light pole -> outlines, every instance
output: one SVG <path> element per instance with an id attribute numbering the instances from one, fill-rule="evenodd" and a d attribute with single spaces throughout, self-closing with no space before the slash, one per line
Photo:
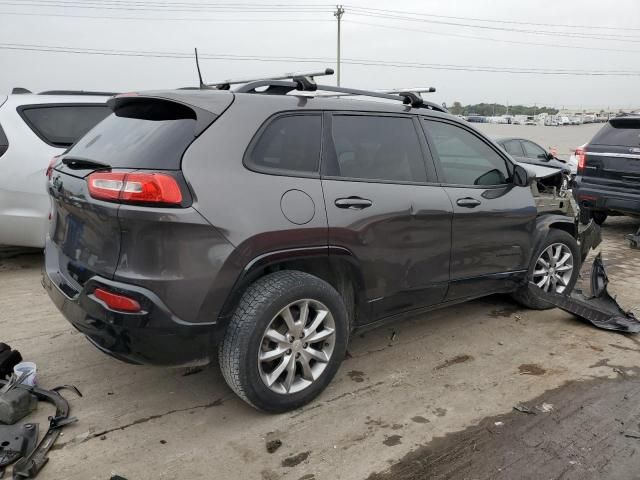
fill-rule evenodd
<path id="1" fill-rule="evenodd" d="M 337 76 L 337 86 L 340 86 L 341 80 L 341 19 L 345 11 L 342 5 L 336 5 L 336 10 L 333 15 L 337 18 L 337 70 L 336 68 Z"/>

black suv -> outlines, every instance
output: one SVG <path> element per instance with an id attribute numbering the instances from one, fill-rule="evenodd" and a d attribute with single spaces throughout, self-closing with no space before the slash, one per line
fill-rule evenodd
<path id="1" fill-rule="evenodd" d="M 550 308 L 533 296 L 531 282 L 548 291 L 571 292 L 581 263 L 573 217 L 537 210 L 530 186 L 532 175 L 514 163 L 502 149 L 466 123 L 411 93 L 395 95 L 319 86 L 318 90 L 382 97 L 395 102 L 330 97 L 298 90 L 315 90 L 316 84 L 306 79 L 254 82 L 234 90 L 181 90 L 118 95 L 109 102 L 114 112 L 72 147 L 53 168 L 48 186 L 54 209 L 46 246 L 43 284 L 66 318 L 100 350 L 127 362 L 163 365 L 190 365 L 208 362 L 216 354 L 228 385 L 250 405 L 276 413 L 301 406 L 319 394 L 331 380 L 344 357 L 352 330 L 499 292 L 509 292 L 529 308 Z"/>
<path id="2" fill-rule="evenodd" d="M 586 222 L 591 217 L 599 224 L 603 223 L 609 214 L 640 216 L 640 116 L 636 115 L 614 117 L 604 126 L 584 148 L 584 153 L 578 156 L 578 168 L 574 192 L 581 207 L 582 220 Z"/>

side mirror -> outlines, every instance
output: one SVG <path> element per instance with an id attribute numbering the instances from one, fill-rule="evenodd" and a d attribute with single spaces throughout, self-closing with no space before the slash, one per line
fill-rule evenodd
<path id="1" fill-rule="evenodd" d="M 514 174 L 513 181 L 514 185 L 524 187 L 531 185 L 535 179 L 535 176 L 522 166 L 520 165 L 516 165 L 514 170 Z"/>
<path id="2" fill-rule="evenodd" d="M 547 153 L 546 156 L 547 160 L 554 160 L 555 158 L 555 156 L 551 153 Z"/>

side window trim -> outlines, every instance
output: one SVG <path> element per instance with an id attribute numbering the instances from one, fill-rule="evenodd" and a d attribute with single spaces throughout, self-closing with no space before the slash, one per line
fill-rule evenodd
<path id="1" fill-rule="evenodd" d="M 20 117 L 29 128 L 29 130 L 37 136 L 41 140 L 49 146 L 61 149 L 66 149 L 70 147 L 70 145 L 62 145 L 53 143 L 41 133 L 39 130 L 23 112 L 32 109 L 50 108 L 71 107 L 102 107 L 109 108 L 106 102 L 104 103 L 67 103 L 63 102 L 61 103 L 55 103 L 33 104 L 22 105 L 17 107 L 16 110 Z"/>
<path id="2" fill-rule="evenodd" d="M 245 168 L 253 172 L 270 175 L 304 178 L 320 178 L 320 173 L 322 162 L 322 152 L 324 143 L 325 119 L 322 110 L 310 110 L 298 111 L 295 110 L 291 111 L 281 111 L 268 117 L 259 127 L 249 143 L 244 153 L 242 162 Z M 318 140 L 320 143 L 320 155 L 318 161 L 318 166 L 315 172 L 307 172 L 296 170 L 266 167 L 256 164 L 251 158 L 251 153 L 269 126 L 279 119 L 293 116 L 315 116 L 320 117 L 321 125 L 320 137 Z"/>
<path id="3" fill-rule="evenodd" d="M 417 115 L 397 113 L 364 111 L 340 110 L 324 111 L 322 155 L 321 156 L 321 178 L 325 180 L 352 182 L 410 185 L 439 185 L 436 175 L 435 168 L 429 147 L 424 138 L 420 126 L 416 124 Z M 332 119 L 336 116 L 356 116 L 379 117 L 403 118 L 412 120 L 412 121 L 418 141 L 422 160 L 425 171 L 425 181 L 402 181 L 378 179 L 366 179 L 355 177 L 346 177 L 327 174 L 327 152 L 334 148 L 332 134 L 332 128 L 333 124 Z M 429 168 L 429 162 L 431 162 L 431 172 Z"/>
<path id="4" fill-rule="evenodd" d="M 498 189 L 503 188 L 510 184 L 490 185 L 475 185 L 453 184 L 444 182 L 444 173 L 441 166 L 440 161 L 434 141 L 426 127 L 426 122 L 438 122 L 457 127 L 471 134 L 477 138 L 490 148 L 494 152 L 504 161 L 511 176 L 516 165 L 502 152 L 493 145 L 484 139 L 471 129 L 459 124 L 439 118 L 421 116 L 421 126 L 431 151 L 438 176 L 441 180 L 440 185 L 446 187 L 460 188 L 493 189 Z"/>

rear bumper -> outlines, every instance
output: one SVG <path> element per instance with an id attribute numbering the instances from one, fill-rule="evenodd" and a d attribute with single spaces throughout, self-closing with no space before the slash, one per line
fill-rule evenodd
<path id="1" fill-rule="evenodd" d="M 153 293 L 143 288 L 118 282 L 95 276 L 88 280 L 79 292 L 75 293 L 72 287 L 64 283 L 58 271 L 51 271 L 45 257 L 45 268 L 42 278 L 42 284 L 52 300 L 67 320 L 93 344 L 103 352 L 128 363 L 170 366 L 184 366 L 208 363 L 221 336 L 216 324 L 191 324 L 178 319 Z M 112 310 L 93 295 L 93 291 L 99 286 L 138 300 L 143 310 L 139 313 L 125 313 Z"/>
<path id="2" fill-rule="evenodd" d="M 609 189 L 600 185 L 596 185 L 580 182 L 578 181 L 577 185 L 574 191 L 578 204 L 582 207 L 594 210 L 613 211 L 628 215 L 636 216 L 640 215 L 640 189 L 637 193 L 633 192 L 624 192 L 613 189 Z"/>

